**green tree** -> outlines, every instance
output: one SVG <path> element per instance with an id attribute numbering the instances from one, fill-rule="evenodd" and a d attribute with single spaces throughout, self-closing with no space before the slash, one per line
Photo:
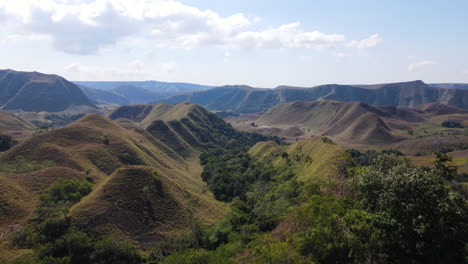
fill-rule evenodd
<path id="1" fill-rule="evenodd" d="M 467 242 L 468 220 L 468 209 L 467 200 L 451 189 L 445 180 L 446 176 L 437 169 L 414 166 L 407 160 L 388 155 L 381 155 L 375 159 L 373 165 L 362 169 L 356 176 L 354 180 L 354 186 L 363 209 L 373 215 L 373 225 L 382 232 L 381 240 L 383 253 L 389 256 L 387 261 L 434 263 L 460 263 L 464 261 L 465 246 Z M 438 161 L 444 163 L 445 157 Z"/>

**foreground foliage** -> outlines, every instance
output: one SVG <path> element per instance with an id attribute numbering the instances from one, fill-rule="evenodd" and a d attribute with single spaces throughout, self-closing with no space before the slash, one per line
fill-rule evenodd
<path id="1" fill-rule="evenodd" d="M 140 263 L 142 259 L 137 252 L 135 247 L 127 243 L 119 241 L 111 237 L 107 237 L 96 239 L 71 224 L 68 215 L 69 208 L 87 194 L 91 192 L 92 184 L 86 180 L 66 179 L 62 179 L 51 186 L 46 194 L 41 197 L 36 212 L 35 218 L 18 232 L 13 239 L 14 244 L 18 247 L 23 248 L 29 248 L 33 249 L 34 254 L 32 258 L 18 260 L 19 263 L 53 263 L 68 264 L 105 263 Z"/>
<path id="2" fill-rule="evenodd" d="M 305 158 L 295 158 L 285 152 L 277 154 L 279 159 L 283 159 L 285 165 L 273 166 L 270 159 L 262 160 L 251 157 L 246 152 L 250 140 L 246 140 L 236 148 L 224 148 L 214 145 L 202 153 L 201 162 L 206 165 L 203 176 L 219 200 L 230 201 L 231 210 L 223 220 L 208 228 L 195 219 L 189 231 L 165 238 L 145 256 L 141 255 L 134 246 L 111 237 L 98 237 L 70 224 L 68 213 L 70 207 L 91 191 L 91 183 L 84 180 L 62 180 L 51 186 L 39 202 L 35 218 L 16 235 L 13 241 L 17 247 L 34 249 L 33 259 L 24 259 L 17 263 L 359 263 L 466 263 L 468 236 L 468 203 L 466 197 L 455 189 L 456 168 L 447 164 L 451 157 L 439 152 L 433 168 L 415 166 L 394 151 L 357 153 L 349 150 L 340 160 L 346 160 L 337 169 L 341 179 L 347 182 L 346 187 L 339 192 L 299 180 L 293 169 L 292 162 L 314 162 Z"/>
<path id="3" fill-rule="evenodd" d="M 450 160 L 445 154 L 437 154 L 434 168 L 415 166 L 405 159 L 387 151 L 378 154 L 373 153 L 368 166 L 351 166 L 347 168 L 350 176 L 350 191 L 342 197 L 335 196 L 322 192 L 318 192 L 306 198 L 297 194 L 301 189 L 300 184 L 285 195 L 277 193 L 285 186 L 289 186 L 296 176 L 286 179 L 277 177 L 283 172 L 273 170 L 265 164 L 257 164 L 252 167 L 260 168 L 245 191 L 231 203 L 231 212 L 222 222 L 211 228 L 199 226 L 193 230 L 191 243 L 177 249 L 165 259 L 166 263 L 355 263 L 462 263 L 467 261 L 468 204 L 466 197 L 454 190 L 452 180 L 457 171 L 446 163 Z M 248 166 L 244 169 L 243 174 L 252 168 Z M 263 183 L 264 192 L 258 192 Z M 249 164 L 259 162 L 250 160 Z M 238 162 L 244 161 L 239 157 Z"/>

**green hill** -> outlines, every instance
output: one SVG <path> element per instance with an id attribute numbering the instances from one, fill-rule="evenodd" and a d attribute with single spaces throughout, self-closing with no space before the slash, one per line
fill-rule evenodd
<path id="1" fill-rule="evenodd" d="M 203 222 L 209 224 L 225 215 L 225 207 L 215 200 L 200 177 L 202 169 L 198 160 L 198 152 L 193 149 L 187 150 L 183 158 L 170 147 L 163 143 L 159 138 L 165 139 L 165 135 L 151 134 L 128 121 L 125 128 L 118 123 L 97 114 L 90 114 L 67 126 L 34 136 L 0 155 L 0 164 L 18 164 L 19 168 L 33 168 L 21 174 L 13 172 L 0 172 L 0 179 L 3 183 L 0 198 L 3 213 L 15 211 L 14 214 L 2 214 L 1 227 L 7 228 L 30 217 L 40 194 L 53 182 L 60 178 L 87 178 L 94 182 L 93 191 L 71 209 L 70 215 L 80 223 L 91 223 L 85 228 L 96 233 L 111 231 L 118 236 L 135 242 L 143 247 L 159 241 L 173 231 L 188 228 L 193 218 L 199 219 Z M 116 214 L 121 216 L 120 220 L 143 213 L 146 218 L 137 219 L 142 223 L 124 224 L 115 221 Z M 141 236 L 140 229 L 143 224 L 152 231 L 145 236 Z M 147 196 L 141 196 L 148 187 Z"/>

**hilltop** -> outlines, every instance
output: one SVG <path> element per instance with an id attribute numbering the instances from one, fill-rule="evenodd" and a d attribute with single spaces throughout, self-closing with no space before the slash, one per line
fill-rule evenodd
<path id="1" fill-rule="evenodd" d="M 109 115 L 110 118 L 121 122 L 131 121 L 137 123 L 146 131 L 150 134 L 156 137 L 180 155 L 188 155 L 196 149 L 201 147 L 222 137 L 230 137 L 238 133 L 215 114 L 208 111 L 199 105 L 184 102 L 176 105 L 172 105 L 163 103 L 154 105 L 132 105 L 122 106 L 112 111 Z"/>
<path id="2" fill-rule="evenodd" d="M 316 135 L 322 135 L 330 137 L 342 146 L 365 149 L 378 148 L 395 148 L 400 149 L 406 153 L 430 153 L 444 147 L 452 146 L 456 148 L 463 142 L 468 142 L 462 128 L 444 128 L 440 124 L 448 119 L 465 124 L 468 120 L 468 110 L 437 103 L 433 103 L 421 105 L 416 108 L 410 108 L 390 106 L 372 106 L 364 103 L 321 100 L 313 102 L 298 101 L 276 105 L 257 118 L 248 115 L 228 118 L 229 122 L 236 128 L 246 131 L 253 131 L 268 135 L 275 135 L 285 137 L 292 141 Z"/>
<path id="3" fill-rule="evenodd" d="M 205 90 L 213 88 L 212 86 L 201 85 L 188 83 L 178 83 L 151 81 L 139 81 L 108 82 L 76 81 L 75 83 L 79 85 L 87 96 L 101 104 L 116 104 L 120 105 L 146 103 L 157 101 L 184 92 L 188 92 L 200 90 Z"/>
<path id="4" fill-rule="evenodd" d="M 47 164 L 32 171 L 22 173 L 0 172 L 1 187 L 0 198 L 3 212 L 16 212 L 1 215 L 2 228 L 10 227 L 16 223 L 31 217 L 36 202 L 39 197 L 51 183 L 62 177 L 82 179 L 86 178 L 94 183 L 93 191 L 70 210 L 71 219 L 77 223 L 88 223 L 85 228 L 90 231 L 100 234 L 112 233 L 123 239 L 134 241 L 142 247 L 148 247 L 159 241 L 171 232 L 188 228 L 193 218 L 199 219 L 203 222 L 209 224 L 225 215 L 225 207 L 215 200 L 200 177 L 202 169 L 198 160 L 198 152 L 184 141 L 186 150 L 183 154 L 175 151 L 174 146 L 165 144 L 167 137 L 177 136 L 182 138 L 182 135 L 170 133 L 150 133 L 128 119 L 122 119 L 117 122 L 97 114 L 90 114 L 67 126 L 36 135 L 0 155 L 0 163 L 10 164 L 17 162 L 18 157 L 22 157 L 21 163 Z M 146 197 L 141 195 L 147 189 Z"/>
<path id="5" fill-rule="evenodd" d="M 82 106 L 95 107 L 88 97 L 82 92 L 78 86 L 57 75 L 51 75 L 34 72 L 22 72 L 10 70 L 0 70 L 0 103 L 1 109 L 8 110 L 16 110 L 30 112 L 38 112 L 42 111 L 53 112 L 58 112 L 63 111 L 72 106 Z"/>
<path id="6" fill-rule="evenodd" d="M 264 112 L 275 105 L 281 103 L 293 102 L 298 100 L 307 101 L 314 101 L 322 99 L 350 102 L 361 102 L 372 105 L 387 105 L 413 108 L 423 104 L 434 102 L 445 104 L 462 108 L 468 108 L 468 104 L 465 103 L 468 96 L 468 91 L 463 90 L 438 88 L 430 86 L 421 81 L 406 82 L 374 85 L 359 86 L 330 84 L 307 88 L 302 87 L 280 86 L 274 89 L 260 89 L 247 86 L 225 86 L 212 89 L 206 91 L 192 92 L 176 95 L 163 100 L 163 102 L 172 103 L 187 101 L 201 105 L 210 110 L 229 111 L 233 111 L 239 113 L 247 113 Z"/>

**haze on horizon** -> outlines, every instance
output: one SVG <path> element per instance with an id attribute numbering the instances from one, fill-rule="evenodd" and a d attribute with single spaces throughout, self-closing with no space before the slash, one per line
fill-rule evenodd
<path id="1" fill-rule="evenodd" d="M 468 83 L 468 41 L 466 13 L 468 2 L 460 0 L 445 2 L 432 0 L 428 1 L 309 1 L 305 0 L 269 1 L 228 0 L 224 1 L 190 0 L 169 1 L 159 0 L 14 0 L 0 0 L 0 68 L 58 74 L 72 81 L 137 81 L 148 80 L 189 82 L 209 85 L 246 84 L 258 87 L 275 87 L 279 85 L 313 86 L 327 83 L 360 84 L 422 80 L 428 83 L 445 82 Z"/>

